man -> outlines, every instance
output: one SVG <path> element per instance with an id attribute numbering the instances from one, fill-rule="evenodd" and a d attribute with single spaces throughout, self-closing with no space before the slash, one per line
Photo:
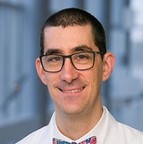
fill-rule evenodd
<path id="1" fill-rule="evenodd" d="M 41 34 L 41 53 L 40 57 L 36 59 L 36 68 L 41 81 L 47 86 L 54 104 L 55 111 L 48 126 L 34 132 L 19 142 L 18 144 L 79 144 L 85 144 L 89 143 L 94 144 L 143 144 L 143 133 L 122 124 L 118 122 L 114 119 L 106 108 L 107 107 L 102 106 L 101 99 L 101 86 L 103 81 L 107 80 L 113 71 L 115 59 L 111 52 L 106 52 L 105 34 L 101 23 L 92 15 L 82 10 L 74 8 L 68 8 L 70 9 L 65 9 L 58 12 L 49 17 L 44 23 Z"/>

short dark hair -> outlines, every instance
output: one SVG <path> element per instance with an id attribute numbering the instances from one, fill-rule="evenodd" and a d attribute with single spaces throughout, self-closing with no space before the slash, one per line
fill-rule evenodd
<path id="1" fill-rule="evenodd" d="M 41 30 L 40 44 L 41 50 L 40 52 L 42 56 L 44 53 L 44 31 L 46 27 L 55 26 L 61 26 L 63 27 L 79 25 L 82 26 L 89 24 L 91 25 L 93 34 L 94 40 L 95 45 L 98 47 L 101 52 L 106 53 L 106 40 L 105 33 L 104 29 L 102 25 L 94 16 L 87 12 L 83 10 L 76 8 L 68 8 L 59 11 L 50 16 L 44 23 Z"/>

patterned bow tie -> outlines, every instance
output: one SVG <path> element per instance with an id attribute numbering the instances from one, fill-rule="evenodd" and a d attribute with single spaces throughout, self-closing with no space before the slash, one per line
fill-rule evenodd
<path id="1" fill-rule="evenodd" d="M 68 142 L 64 141 L 54 138 L 53 139 L 53 144 L 96 144 L 96 137 L 94 136 L 92 137 L 87 139 L 79 143 L 73 142 Z"/>

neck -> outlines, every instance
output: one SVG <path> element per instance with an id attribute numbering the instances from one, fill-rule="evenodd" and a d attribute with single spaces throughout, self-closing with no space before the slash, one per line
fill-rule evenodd
<path id="1" fill-rule="evenodd" d="M 96 125 L 100 119 L 102 115 L 102 106 L 100 106 L 100 108 L 99 106 L 97 110 L 97 108 L 85 114 L 68 114 L 62 113 L 62 114 L 58 112 L 58 114 L 56 111 L 56 120 L 57 126 L 61 133 L 67 137 L 73 140 L 76 140 L 80 138 L 89 132 L 92 128 L 96 126 Z"/>

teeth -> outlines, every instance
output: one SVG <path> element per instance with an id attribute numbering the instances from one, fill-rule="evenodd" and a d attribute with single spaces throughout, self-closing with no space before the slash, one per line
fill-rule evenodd
<path id="1" fill-rule="evenodd" d="M 80 89 L 77 89 L 73 90 L 66 90 L 68 91 L 65 90 L 64 92 L 69 92 L 73 93 L 80 92 L 82 90 Z"/>
<path id="2" fill-rule="evenodd" d="M 74 93 L 75 92 L 80 92 L 82 90 L 74 90 L 70 91 Z"/>

